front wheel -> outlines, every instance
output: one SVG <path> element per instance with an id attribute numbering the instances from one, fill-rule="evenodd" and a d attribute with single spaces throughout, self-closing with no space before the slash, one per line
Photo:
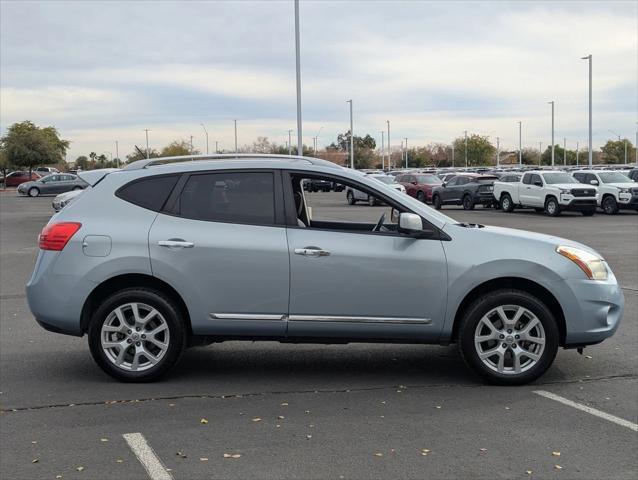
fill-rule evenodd
<path id="1" fill-rule="evenodd" d="M 475 206 L 475 205 L 470 195 L 465 195 L 463 198 L 462 204 L 464 209 L 467 210 L 473 210 Z"/>
<path id="2" fill-rule="evenodd" d="M 545 212 L 550 216 L 555 217 L 560 215 L 561 211 L 560 206 L 558 202 L 554 197 L 551 197 L 546 200 L 545 207 Z"/>
<path id="3" fill-rule="evenodd" d="M 617 214 L 619 210 L 618 204 L 613 196 L 609 195 L 603 199 L 601 206 L 605 214 L 612 215 Z"/>
<path id="4" fill-rule="evenodd" d="M 488 382 L 503 385 L 520 385 L 528 383 L 540 377 L 551 365 L 556 355 L 559 341 L 559 332 L 554 316 L 544 303 L 534 296 L 524 291 L 507 289 L 490 292 L 475 301 L 466 311 L 461 321 L 458 337 L 460 352 L 467 365 L 476 373 Z"/>
<path id="5" fill-rule="evenodd" d="M 356 201 L 354 197 L 354 195 L 352 191 L 348 191 L 346 197 L 347 195 L 347 201 L 349 205 L 354 205 Z"/>
<path id="6" fill-rule="evenodd" d="M 436 210 L 440 210 L 442 206 L 442 202 L 440 196 L 438 195 L 434 195 L 433 198 L 433 204 Z"/>
<path id="7" fill-rule="evenodd" d="M 416 196 L 417 200 L 425 204 L 426 200 L 424 192 L 420 191 L 418 191 Z"/>
<path id="8" fill-rule="evenodd" d="M 39 196 L 40 192 L 38 188 L 34 187 L 33 187 L 28 190 L 28 195 L 31 197 L 35 197 Z"/>
<path id="9" fill-rule="evenodd" d="M 89 347 L 95 362 L 109 375 L 123 382 L 148 382 L 158 379 L 177 363 L 186 344 L 186 328 L 179 309 L 172 300 L 160 292 L 143 288 L 128 288 L 115 293 L 108 297 L 99 306 L 93 315 L 88 332 Z"/>

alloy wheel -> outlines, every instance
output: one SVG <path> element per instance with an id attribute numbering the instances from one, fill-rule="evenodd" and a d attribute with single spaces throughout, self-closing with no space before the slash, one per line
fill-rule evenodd
<path id="1" fill-rule="evenodd" d="M 502 305 L 492 309 L 483 316 L 477 325 L 474 335 L 474 345 L 479 358 L 489 369 L 504 375 L 518 375 L 533 368 L 540 360 L 545 349 L 546 335 L 542 323 L 535 314 L 528 309 L 517 305 Z"/>

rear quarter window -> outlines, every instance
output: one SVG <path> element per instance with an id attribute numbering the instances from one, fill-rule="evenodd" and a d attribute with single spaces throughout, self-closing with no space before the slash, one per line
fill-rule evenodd
<path id="1" fill-rule="evenodd" d="M 160 211 L 177 182 L 179 175 L 163 175 L 161 176 L 146 177 L 142 179 L 135 180 L 122 187 L 116 192 L 116 196 L 126 201 L 141 207 L 155 211 Z"/>

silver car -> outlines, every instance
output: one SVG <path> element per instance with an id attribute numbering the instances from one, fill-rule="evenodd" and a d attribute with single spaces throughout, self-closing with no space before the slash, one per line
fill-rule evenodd
<path id="1" fill-rule="evenodd" d="M 27 195 L 33 197 L 46 194 L 58 194 L 75 190 L 82 190 L 89 185 L 83 180 L 75 175 L 63 173 L 54 173 L 36 180 L 23 183 L 19 185 L 17 191 L 19 195 Z"/>
<path id="2" fill-rule="evenodd" d="M 76 200 L 50 219 L 39 237 L 40 249 L 34 272 L 26 287 L 29 306 L 39 324 L 50 331 L 79 336 L 87 334 L 90 351 L 99 366 L 118 380 L 138 382 L 157 379 L 177 362 L 186 345 L 236 340 L 329 343 L 368 342 L 458 344 L 462 356 L 471 369 L 489 382 L 508 385 L 524 384 L 541 376 L 552 364 L 558 348 L 580 348 L 601 342 L 616 332 L 623 313 L 624 297 L 606 261 L 593 249 L 573 241 L 534 233 L 458 222 L 373 179 L 315 158 L 234 155 L 209 157 L 141 160 L 100 178 Z M 302 187 L 306 179 L 330 180 L 373 196 L 385 206 L 377 209 L 354 208 L 321 195 L 306 195 Z"/>
<path id="3" fill-rule="evenodd" d="M 367 192 L 358 190 L 351 187 L 346 189 L 346 197 L 348 204 L 353 205 L 359 201 L 366 201 L 371 206 L 379 205 L 379 200 L 373 195 L 369 195 Z M 372 173 L 367 175 L 368 177 L 380 182 L 383 184 L 400 192 L 405 193 L 405 187 L 401 184 L 397 182 L 395 177 L 390 175 Z"/>

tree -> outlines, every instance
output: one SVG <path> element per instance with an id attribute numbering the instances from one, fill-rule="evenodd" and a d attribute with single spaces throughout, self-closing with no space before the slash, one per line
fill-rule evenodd
<path id="1" fill-rule="evenodd" d="M 190 143 L 183 140 L 175 140 L 168 145 L 164 147 L 161 151 L 158 156 L 162 157 L 183 156 L 200 154 L 200 151 L 196 149 L 191 150 Z"/>
<path id="2" fill-rule="evenodd" d="M 6 135 L 0 139 L 0 148 L 10 164 L 27 168 L 31 171 L 35 166 L 47 164 L 56 164 L 64 161 L 65 155 L 70 143 L 60 138 L 57 130 L 53 127 L 40 128 L 30 121 L 24 121 L 11 125 L 8 129 Z"/>
<path id="3" fill-rule="evenodd" d="M 4 149 L 0 149 L 0 171 L 2 171 L 2 175 L 4 179 L 5 178 L 7 174 L 7 170 L 11 167 L 10 166 L 6 152 Z M 3 187 L 4 189 L 4 185 L 3 183 Z"/>
<path id="4" fill-rule="evenodd" d="M 256 141 L 253 142 L 251 150 L 253 154 L 254 153 L 264 154 L 273 153 L 273 145 L 269 141 L 267 137 L 263 136 L 259 136 Z"/>
<path id="5" fill-rule="evenodd" d="M 467 156 L 468 166 L 491 165 L 493 162 L 494 155 L 496 151 L 495 147 L 490 142 L 489 137 L 473 134 L 467 138 Z M 455 165 L 464 165 L 465 161 L 466 147 L 465 137 L 459 137 L 454 140 L 455 156 L 457 160 Z"/>
<path id="6" fill-rule="evenodd" d="M 145 159 L 147 158 L 147 154 L 145 150 L 140 149 L 139 147 L 135 146 L 135 151 L 130 154 L 126 156 L 128 163 L 135 161 Z M 159 153 L 153 149 L 149 149 L 148 158 L 155 158 L 159 157 Z"/>
<path id="7" fill-rule="evenodd" d="M 354 166 L 356 169 L 369 168 L 374 165 L 376 165 L 376 155 L 375 153 L 376 143 L 375 139 L 368 134 L 363 137 L 354 135 L 353 140 L 353 154 Z M 350 152 L 350 140 L 351 134 L 349 130 L 344 133 L 337 136 L 337 144 L 331 143 L 330 148 L 343 152 Z M 348 157 L 348 166 L 349 164 L 349 155 Z"/>
<path id="8" fill-rule="evenodd" d="M 610 140 L 601 148 L 603 161 L 604 163 L 617 164 L 625 164 L 625 144 L 627 151 L 627 163 L 635 163 L 635 149 L 631 141 L 627 139 L 623 139 L 618 141 Z"/>
<path id="9" fill-rule="evenodd" d="M 90 169 L 89 159 L 84 155 L 82 155 L 77 157 L 75 161 L 75 165 L 77 169 L 86 170 Z"/>

